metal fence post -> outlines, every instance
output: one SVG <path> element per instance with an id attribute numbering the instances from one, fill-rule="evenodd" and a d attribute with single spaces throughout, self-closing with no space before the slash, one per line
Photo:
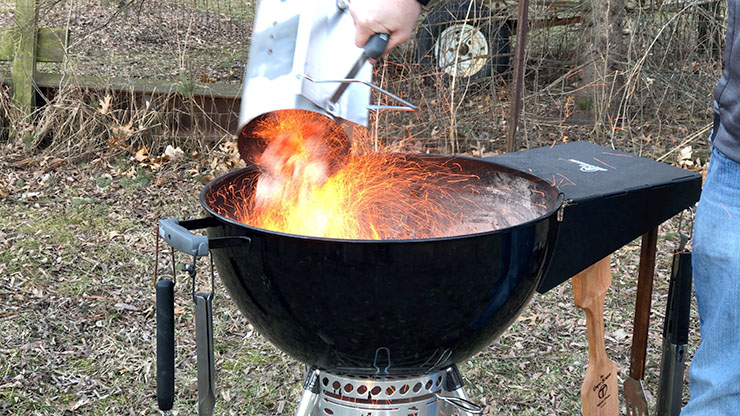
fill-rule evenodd
<path id="1" fill-rule="evenodd" d="M 509 114 L 506 147 L 507 154 L 516 150 L 516 144 L 517 130 L 521 112 L 522 102 L 523 79 L 525 68 L 525 52 L 528 27 L 528 12 L 529 0 L 520 0 L 518 4 L 518 13 L 516 31 L 516 46 L 514 58 L 513 83 L 511 94 L 511 101 Z"/>

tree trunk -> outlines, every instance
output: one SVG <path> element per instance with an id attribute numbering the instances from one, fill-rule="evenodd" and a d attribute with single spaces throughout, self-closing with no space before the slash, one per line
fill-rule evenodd
<path id="1" fill-rule="evenodd" d="M 586 13 L 584 17 L 584 36 L 587 40 L 587 44 L 580 59 L 584 66 L 580 74 L 580 88 L 576 98 L 577 109 L 584 112 L 598 127 L 606 123 L 610 123 L 609 127 L 613 127 L 618 121 L 618 116 L 622 84 L 623 86 L 622 68 L 624 60 L 622 33 L 625 10 L 624 0 L 584 0 L 589 2 L 590 9 Z"/>
<path id="2" fill-rule="evenodd" d="M 721 59 L 723 36 L 723 20 L 722 11 L 724 6 L 723 2 L 717 1 L 697 4 L 701 11 L 698 16 L 697 26 L 698 38 L 698 53 L 700 57 L 705 57 L 709 59 Z"/>

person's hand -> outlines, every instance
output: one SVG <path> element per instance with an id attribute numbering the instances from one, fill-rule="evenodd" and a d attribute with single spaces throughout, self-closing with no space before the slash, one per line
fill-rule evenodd
<path id="1" fill-rule="evenodd" d="M 356 27 L 356 35 L 355 42 L 358 47 L 363 47 L 369 38 L 376 33 L 384 33 L 390 36 L 385 52 L 389 51 L 410 38 L 412 31 L 416 25 L 416 21 L 421 11 L 421 5 L 418 0 L 350 0 L 350 11 Z"/>

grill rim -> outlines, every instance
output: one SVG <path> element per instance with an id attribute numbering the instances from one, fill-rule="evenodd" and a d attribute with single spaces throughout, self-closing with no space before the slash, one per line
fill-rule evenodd
<path id="1" fill-rule="evenodd" d="M 331 243 L 354 244 L 386 244 L 390 243 L 407 244 L 413 244 L 431 242 L 448 241 L 510 232 L 517 229 L 527 227 L 539 222 L 551 216 L 561 209 L 565 201 L 564 193 L 559 190 L 556 185 L 549 183 L 542 178 L 532 174 L 482 159 L 463 156 L 428 155 L 420 154 L 402 154 L 407 157 L 450 162 L 460 160 L 470 163 L 477 163 L 481 166 L 485 166 L 499 172 L 504 172 L 530 181 L 539 185 L 542 191 L 550 194 L 544 199 L 553 203 L 552 207 L 533 219 L 510 226 L 474 233 L 453 235 L 440 237 L 409 239 L 354 239 L 334 238 L 288 233 L 260 228 L 233 220 L 217 213 L 209 204 L 207 196 L 215 187 L 220 186 L 222 182 L 245 173 L 259 171 L 258 167 L 253 165 L 231 171 L 214 179 L 206 184 L 201 191 L 199 199 L 201 204 L 208 214 L 231 225 L 256 232 L 270 234 L 282 237 Z"/>

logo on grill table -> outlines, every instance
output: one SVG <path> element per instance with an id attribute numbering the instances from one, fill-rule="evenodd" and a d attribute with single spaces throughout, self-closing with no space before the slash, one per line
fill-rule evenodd
<path id="1" fill-rule="evenodd" d="M 607 171 L 607 169 L 596 166 L 577 160 L 573 159 L 569 159 L 568 161 L 576 164 L 580 166 L 580 171 L 589 173 L 603 171 Z"/>

